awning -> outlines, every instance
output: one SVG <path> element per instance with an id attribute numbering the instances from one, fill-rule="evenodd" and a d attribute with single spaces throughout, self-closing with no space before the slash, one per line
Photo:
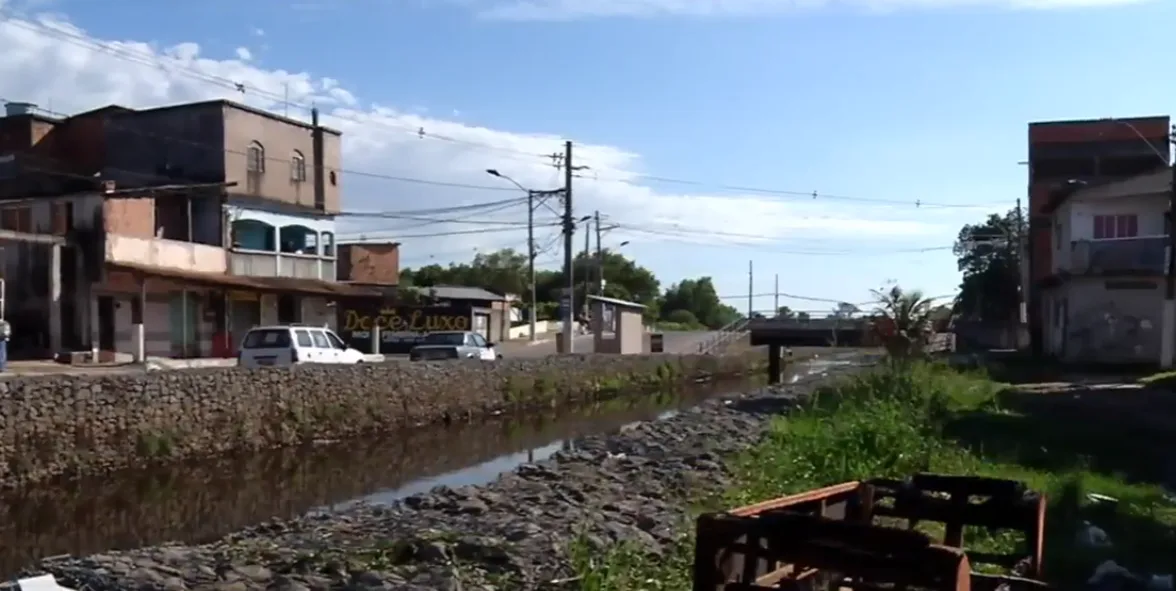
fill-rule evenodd
<path id="1" fill-rule="evenodd" d="M 192 271 L 172 268 L 119 262 L 106 264 L 109 269 L 126 271 L 150 277 L 158 277 L 215 287 L 281 293 L 291 292 L 315 295 L 339 297 L 382 297 L 382 291 L 373 288 L 313 279 L 284 278 L 274 277 L 254 277 Z"/>

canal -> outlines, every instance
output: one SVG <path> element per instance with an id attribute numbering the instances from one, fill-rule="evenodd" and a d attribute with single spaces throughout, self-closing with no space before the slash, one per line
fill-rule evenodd
<path id="1" fill-rule="evenodd" d="M 85 555 L 174 541 L 195 544 L 214 541 L 229 533 L 275 518 L 291 518 L 316 510 L 338 510 L 356 502 L 386 503 L 442 485 L 453 487 L 484 484 L 522 464 L 544 459 L 563 449 L 575 448 L 577 438 L 616 431 L 634 422 L 658 419 L 694 406 L 709 397 L 746 390 L 750 383 L 730 381 L 695 385 L 676 393 L 619 398 L 561 412 L 412 430 L 384 438 L 269 451 L 49 483 L 0 495 L 0 576 L 8 576 L 44 558 L 64 554 Z M 822 363 L 797 365 L 792 379 L 821 370 Z"/>

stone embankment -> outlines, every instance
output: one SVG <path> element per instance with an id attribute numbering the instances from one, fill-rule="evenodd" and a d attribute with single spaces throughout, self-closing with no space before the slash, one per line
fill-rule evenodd
<path id="1" fill-rule="evenodd" d="M 29 377 L 0 381 L 0 486 L 19 486 L 60 475 L 79 475 L 138 465 L 176 461 L 240 451 L 340 439 L 527 408 L 548 407 L 607 396 L 642 387 L 664 387 L 694 379 L 698 374 L 729 375 L 746 370 L 753 361 L 747 357 L 678 356 L 660 355 L 630 356 L 583 355 L 482 362 L 371 364 L 351 367 L 319 366 L 257 370 L 218 368 L 113 375 Z"/>
<path id="2" fill-rule="evenodd" d="M 602 547 L 620 541 L 635 541 L 656 552 L 671 549 L 689 525 L 683 523 L 688 496 L 724 488 L 730 480 L 723 458 L 757 442 L 771 416 L 785 412 L 829 375 L 757 392 L 713 399 L 696 408 L 661 421 L 641 423 L 618 434 L 596 436 L 577 441 L 577 450 L 560 452 L 550 460 L 525 465 L 485 487 L 439 488 L 388 506 L 357 506 L 339 513 L 310 515 L 296 520 L 267 522 L 203 546 L 174 545 L 43 562 L 39 572 L 50 572 L 69 585 L 94 591 L 134 588 L 167 590 L 214 589 L 218 591 L 350 589 L 440 590 L 577 589 L 568 550 L 578 541 Z M 844 367 L 830 371 L 835 374 L 853 370 Z"/>

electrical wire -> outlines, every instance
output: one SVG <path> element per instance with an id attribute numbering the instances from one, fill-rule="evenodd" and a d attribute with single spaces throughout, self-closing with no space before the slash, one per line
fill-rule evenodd
<path id="1" fill-rule="evenodd" d="M 518 192 L 516 188 L 506 186 L 486 185 L 433 180 L 384 174 L 352 169 L 334 169 L 338 172 L 356 176 L 381 180 L 451 188 L 505 192 Z M 166 135 L 125 125 L 120 125 L 117 121 L 107 120 L 105 123 L 107 127 L 144 137 L 162 140 L 169 143 L 190 146 L 220 154 L 230 154 L 249 157 L 249 150 L 238 150 L 220 146 L 213 146 L 193 140 Z M 283 158 L 270 155 L 263 150 L 262 157 L 265 164 L 274 163 L 294 166 L 295 159 Z M 72 116 L 36 106 L 35 110 L 53 118 L 66 119 Z M 170 176 L 148 173 L 125 171 L 129 173 L 162 180 L 177 180 Z M 0 96 L 0 103 L 7 104 L 14 101 Z M 437 211 L 456 209 L 454 208 L 443 208 Z"/>
<path id="2" fill-rule="evenodd" d="M 600 177 L 596 175 L 577 174 L 572 176 L 588 180 L 617 183 L 638 186 L 637 181 L 641 181 L 672 184 L 718 189 L 726 191 L 800 198 L 847 201 L 888 205 L 913 205 L 917 208 L 941 209 L 964 208 L 982 208 L 1008 204 L 1004 201 L 983 203 L 957 204 L 931 202 L 918 199 L 908 201 L 821 193 L 817 191 L 800 191 L 736 185 L 723 183 L 709 183 L 702 181 L 682 179 L 652 175 L 634 174 L 618 171 L 627 174 L 628 178 L 614 177 Z"/>
<path id="3" fill-rule="evenodd" d="M 247 91 L 282 105 L 308 110 L 315 107 L 292 102 L 282 96 L 256 88 L 249 89 L 242 83 L 218 76 L 196 71 L 190 67 L 164 63 L 168 58 L 124 50 L 105 42 L 26 20 L 0 9 L 0 15 L 9 17 L 3 21 L 36 34 L 48 36 L 134 63 L 184 74 L 205 82 L 243 93 Z M 895 205 L 913 205 L 917 208 L 969 208 L 986 207 L 1006 203 L 998 202 L 975 204 L 949 204 L 919 200 L 899 200 L 828 194 L 823 194 L 818 191 L 805 191 L 745 186 L 723 183 L 715 183 L 653 175 L 634 175 L 618 169 L 604 169 L 626 174 L 627 178 L 600 176 L 594 167 L 592 175 L 574 174 L 578 178 L 639 186 L 637 180 L 652 182 L 714 188 L 729 191 L 790 197 Z M 487 149 L 553 161 L 558 154 L 536 154 L 434 134 L 427 134 L 423 128 L 411 129 L 407 126 L 391 124 L 387 122 L 364 120 L 333 114 L 331 116 L 365 125 L 375 124 L 413 133 L 422 138 L 427 137 Z M 342 171 L 353 175 L 458 188 L 493 190 L 512 190 L 507 187 L 499 187 L 408 178 L 354 170 Z"/>
<path id="4" fill-rule="evenodd" d="M 951 250 L 954 246 L 933 246 L 901 249 L 881 250 L 873 248 L 866 250 L 825 250 L 784 248 L 778 243 L 785 239 L 778 237 L 707 230 L 694 230 L 676 229 L 671 231 L 654 229 L 628 224 L 617 224 L 616 229 L 654 236 L 688 244 L 700 246 L 711 245 L 724 248 L 737 247 L 768 251 L 781 254 L 819 256 L 856 256 L 886 254 L 913 254 L 938 251 Z M 758 241 L 755 243 L 723 241 L 719 243 L 708 243 L 700 241 L 707 238 L 739 238 Z M 806 243 L 812 239 L 804 239 Z"/>
<path id="5" fill-rule="evenodd" d="M 106 54 L 120 60 L 187 76 L 196 80 L 240 93 L 258 96 L 277 104 L 306 111 L 314 110 L 315 106 L 292 102 L 285 96 L 224 77 L 196 70 L 190 66 L 182 65 L 178 59 L 121 48 L 96 39 L 25 19 L 8 11 L 0 10 L 0 16 L 6 17 L 3 22 L 39 35 L 49 37 L 93 51 Z M 415 135 L 421 139 L 434 139 L 507 154 L 550 160 L 553 154 L 537 154 L 516 149 L 476 142 L 428 132 L 421 126 L 399 125 L 380 120 L 362 119 L 342 115 L 336 112 L 330 116 L 368 126 L 373 124 Z"/>

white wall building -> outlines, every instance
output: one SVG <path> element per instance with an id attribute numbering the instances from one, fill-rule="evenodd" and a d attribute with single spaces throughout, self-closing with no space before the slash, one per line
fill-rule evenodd
<path id="1" fill-rule="evenodd" d="M 1042 301 L 1046 352 L 1067 361 L 1101 363 L 1170 363 L 1172 346 L 1163 344 L 1164 310 L 1164 277 L 1167 251 L 1166 222 L 1172 178 L 1169 168 L 1120 181 L 1097 185 L 1080 185 L 1067 195 L 1060 195 L 1051 203 L 1053 250 L 1051 275 L 1046 279 Z"/>

